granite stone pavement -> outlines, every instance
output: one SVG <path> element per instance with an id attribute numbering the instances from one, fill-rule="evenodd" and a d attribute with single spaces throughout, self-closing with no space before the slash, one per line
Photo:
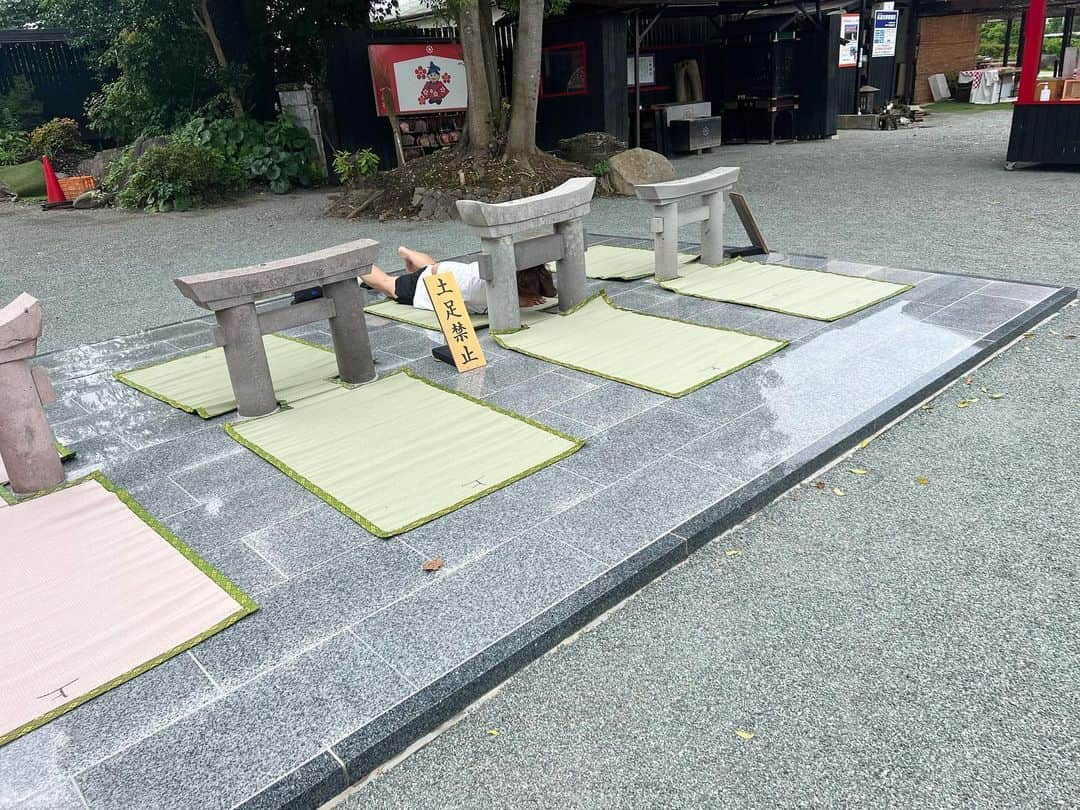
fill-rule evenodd
<path id="1" fill-rule="evenodd" d="M 426 748 L 339 800 L 335 809 L 449 808 L 1070 807 L 1080 806 L 1080 645 L 1076 629 L 1080 615 L 1077 439 L 1080 435 L 1080 307 L 1073 305 L 1015 346 L 819 477 L 826 490 L 807 481 L 649 586 L 597 627 L 533 664 Z"/>
<path id="2" fill-rule="evenodd" d="M 384 373 L 407 364 L 419 374 L 588 440 L 582 451 L 483 499 L 390 540 L 379 540 L 227 437 L 215 421 L 183 413 L 113 381 L 111 372 L 204 346 L 210 337 L 206 318 L 41 356 L 57 386 L 59 400 L 49 413 L 59 439 L 79 452 L 67 475 L 100 468 L 193 549 L 254 597 L 261 610 L 165 664 L 0 749 L 0 807 L 80 806 L 95 810 L 307 807 L 328 799 L 633 589 L 713 538 L 721 526 L 784 492 L 839 448 L 853 443 L 1065 303 L 1076 291 L 775 253 L 768 260 L 914 284 L 912 291 L 830 324 L 677 295 L 648 282 L 589 282 L 625 307 L 790 339 L 783 351 L 675 401 L 510 352 L 482 337 L 490 367 L 462 375 L 431 358 L 431 332 L 369 318 L 377 369 Z M 327 344 L 329 333 L 314 324 L 291 331 L 298 336 Z M 421 572 L 425 559 L 445 560 L 436 575 Z"/>

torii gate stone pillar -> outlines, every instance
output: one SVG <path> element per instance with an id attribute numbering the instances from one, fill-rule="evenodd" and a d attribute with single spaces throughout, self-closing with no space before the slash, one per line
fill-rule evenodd
<path id="1" fill-rule="evenodd" d="M 36 355 L 37 341 L 42 332 L 43 312 L 40 303 L 26 292 L 0 310 L 0 456 L 3 460 L 13 492 L 17 494 L 28 494 L 55 486 L 64 481 L 64 474 L 56 447 L 55 437 L 44 412 L 44 406 L 56 400 L 45 368 L 30 366 L 28 361 Z"/>
<path id="2" fill-rule="evenodd" d="M 481 241 L 480 274 L 487 284 L 489 326 L 494 333 L 520 329 L 520 314 L 516 277 L 517 270 L 555 261 L 557 266 L 557 284 L 560 311 L 567 311 L 586 297 L 585 241 L 583 217 L 589 213 L 596 182 L 595 178 L 573 178 L 548 192 L 509 202 L 492 204 L 468 200 L 457 201 L 460 218 Z M 552 226 L 555 233 L 537 236 L 515 242 L 512 236 Z"/>
<path id="3" fill-rule="evenodd" d="M 719 167 L 708 172 L 687 178 L 653 184 L 636 185 L 634 189 L 638 198 L 653 205 L 653 216 L 651 226 L 654 242 L 655 264 L 655 276 L 657 280 L 668 280 L 678 277 L 678 232 L 680 225 L 701 222 L 701 263 L 713 266 L 723 263 L 723 217 L 725 197 L 737 181 L 740 169 L 736 167 Z"/>

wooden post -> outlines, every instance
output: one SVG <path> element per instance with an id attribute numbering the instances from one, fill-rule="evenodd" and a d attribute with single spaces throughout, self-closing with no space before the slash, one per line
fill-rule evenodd
<path id="1" fill-rule="evenodd" d="M 382 99 L 387 111 L 390 124 L 392 128 L 395 151 L 399 168 L 405 164 L 400 129 L 392 92 L 389 88 L 382 88 L 381 93 Z"/>

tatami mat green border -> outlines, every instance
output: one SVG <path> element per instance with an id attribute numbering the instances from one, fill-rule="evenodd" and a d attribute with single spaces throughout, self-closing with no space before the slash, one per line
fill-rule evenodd
<path id="1" fill-rule="evenodd" d="M 598 297 L 602 298 L 613 308 L 643 316 L 682 323 L 707 329 L 713 329 L 724 332 L 732 332 L 765 340 L 777 342 L 777 346 L 748 361 L 685 389 L 674 393 L 658 389 L 636 382 L 592 370 L 560 361 L 551 357 L 523 350 L 508 344 L 499 336 L 515 334 L 529 328 L 525 326 L 518 330 L 495 332 L 491 333 L 492 338 L 499 346 L 518 353 L 588 374 L 673 398 L 681 398 L 714 382 L 751 365 L 791 345 L 789 340 L 774 338 L 742 330 L 697 323 L 689 320 L 647 313 L 619 306 L 612 301 L 604 289 L 602 289 L 582 301 L 566 312 L 552 317 L 564 317 L 572 314 Z"/>
<path id="2" fill-rule="evenodd" d="M 241 608 L 225 619 L 191 639 L 164 652 L 133 669 L 60 706 L 56 707 L 32 721 L 16 728 L 0 737 L 0 747 L 50 722 L 60 716 L 184 652 L 257 610 L 258 606 L 253 599 L 241 590 L 223 574 L 207 562 L 149 513 L 124 490 L 116 486 L 99 470 L 82 477 L 34 494 L 28 498 L 20 499 L 20 503 L 93 480 L 115 495 L 138 517 L 239 604 Z"/>
<path id="3" fill-rule="evenodd" d="M 899 289 L 831 318 L 819 318 L 801 313 L 747 302 L 734 299 L 703 295 L 676 289 L 668 286 L 668 282 L 676 279 L 666 281 L 654 280 L 657 285 L 676 294 L 706 300 L 733 304 L 787 315 L 812 320 L 831 323 L 857 313 L 872 306 L 913 289 L 914 285 L 905 285 L 883 279 L 873 279 L 830 271 L 796 267 L 777 263 L 765 262 L 750 262 L 756 264 L 769 265 L 792 270 L 858 279 L 862 279 L 898 285 Z M 709 265 L 704 268 L 716 269 L 737 261 L 747 261 L 741 257 L 734 257 L 716 265 Z"/>
<path id="4" fill-rule="evenodd" d="M 235 423 L 226 423 L 223 428 L 230 437 L 281 471 L 293 480 L 357 523 L 371 534 L 384 539 L 399 535 L 444 516 L 572 455 L 585 446 L 585 441 L 489 402 L 435 383 L 417 374 L 410 368 L 401 368 L 378 379 L 387 379 L 398 374 L 404 374 L 427 385 L 520 421 L 570 442 L 572 446 L 562 453 L 439 511 L 391 532 L 382 529 L 294 470 L 279 459 L 238 434 Z M 255 419 L 271 418 L 273 414 Z M 377 380 L 363 385 L 377 384 Z"/>
<path id="5" fill-rule="evenodd" d="M 221 348 L 216 346 L 212 346 L 207 348 L 133 368 L 112 373 L 113 378 L 125 385 L 143 394 L 184 412 L 196 414 L 204 419 L 214 418 L 205 409 L 188 405 L 164 396 L 128 379 L 126 375 L 136 372 L 157 367 L 184 358 L 191 357 Z M 271 333 L 276 337 L 288 340 L 322 350 L 329 353 L 333 353 L 333 349 L 305 339 L 280 333 Z"/>

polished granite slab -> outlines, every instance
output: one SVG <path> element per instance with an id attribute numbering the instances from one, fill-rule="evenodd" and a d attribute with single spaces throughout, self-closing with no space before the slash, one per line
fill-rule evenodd
<path id="1" fill-rule="evenodd" d="M 228 438 L 216 420 L 181 413 L 113 381 L 110 372 L 171 357 L 208 344 L 207 320 L 195 320 L 46 356 L 60 399 L 49 411 L 59 439 L 79 450 L 68 475 L 100 469 L 257 600 L 262 610 L 205 643 L 0 749 L 0 808 L 244 808 L 311 807 L 334 795 L 615 603 L 1056 311 L 1075 295 L 1073 290 L 774 254 L 768 260 L 916 284 L 910 292 L 832 324 L 676 295 L 648 282 L 596 282 L 621 306 L 793 340 L 788 349 L 683 398 L 671 399 L 515 354 L 482 339 L 490 368 L 461 376 L 430 357 L 430 334 L 414 327 L 369 318 L 378 369 L 385 371 L 408 365 L 421 374 L 588 440 L 581 452 L 458 511 L 391 540 L 379 540 Z M 328 344 L 327 332 L 306 326 L 294 333 Z M 420 567 L 430 557 L 443 557 L 443 570 L 426 574 Z M 639 240 L 594 238 L 634 246 Z"/>

